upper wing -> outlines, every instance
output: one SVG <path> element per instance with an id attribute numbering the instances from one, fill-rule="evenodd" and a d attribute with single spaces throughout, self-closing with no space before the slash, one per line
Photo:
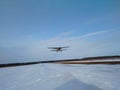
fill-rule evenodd
<path id="1" fill-rule="evenodd" d="M 58 49 L 60 47 L 48 47 L 48 49 Z"/>
<path id="2" fill-rule="evenodd" d="M 70 48 L 67 46 L 65 47 L 48 47 L 48 49 L 53 49 L 64 48 Z"/>
<path id="3" fill-rule="evenodd" d="M 60 47 L 63 48 L 70 48 L 68 46 L 66 47 Z"/>

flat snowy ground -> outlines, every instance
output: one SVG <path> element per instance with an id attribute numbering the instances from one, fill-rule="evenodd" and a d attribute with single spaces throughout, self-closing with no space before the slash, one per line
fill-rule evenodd
<path id="1" fill-rule="evenodd" d="M 1 68 L 0 71 L 0 90 L 120 90 L 120 65 L 72 65 L 54 64 L 39 64 L 35 65 L 23 66 L 17 67 Z"/>

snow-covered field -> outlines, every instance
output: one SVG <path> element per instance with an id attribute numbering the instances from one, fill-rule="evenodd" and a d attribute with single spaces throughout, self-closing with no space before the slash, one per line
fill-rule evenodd
<path id="1" fill-rule="evenodd" d="M 0 71 L 0 90 L 120 90 L 120 65 L 75 65 L 49 64 L 39 64 L 35 65 L 23 66 L 17 67 L 1 68 Z"/>

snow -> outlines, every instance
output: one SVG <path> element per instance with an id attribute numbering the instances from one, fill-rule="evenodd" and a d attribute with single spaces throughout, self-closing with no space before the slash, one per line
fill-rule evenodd
<path id="1" fill-rule="evenodd" d="M 120 72 L 120 65 L 74 65 L 56 64 L 39 64 L 35 65 L 23 66 L 18 67 L 2 68 L 0 70 L 0 90 L 120 90 L 120 86 L 119 88 L 120 82 L 120 78 L 119 80 Z"/>

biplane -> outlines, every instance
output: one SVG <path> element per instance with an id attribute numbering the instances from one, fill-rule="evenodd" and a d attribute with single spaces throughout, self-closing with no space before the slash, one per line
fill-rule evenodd
<path id="1" fill-rule="evenodd" d="M 69 49 L 68 45 L 67 47 L 48 47 L 48 49 L 52 49 L 49 51 L 61 52 L 67 50 L 68 47 Z"/>

